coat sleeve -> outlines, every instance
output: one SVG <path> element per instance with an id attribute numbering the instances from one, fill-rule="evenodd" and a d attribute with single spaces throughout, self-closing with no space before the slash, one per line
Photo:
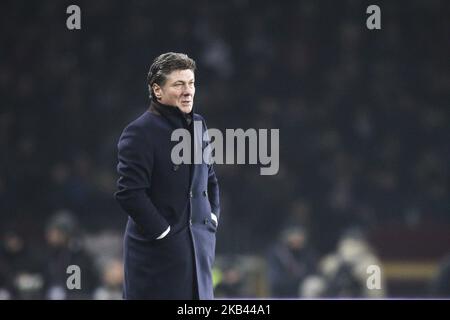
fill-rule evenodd
<path id="1" fill-rule="evenodd" d="M 156 239 L 161 234 L 168 229 L 169 225 L 163 216 L 160 214 L 147 193 L 150 188 L 153 163 L 153 155 L 149 143 L 145 143 L 145 137 L 139 127 L 131 125 L 124 130 L 119 140 L 118 147 L 118 160 L 117 171 L 119 175 L 115 197 L 121 207 L 135 222 L 146 236 L 152 239 Z"/>

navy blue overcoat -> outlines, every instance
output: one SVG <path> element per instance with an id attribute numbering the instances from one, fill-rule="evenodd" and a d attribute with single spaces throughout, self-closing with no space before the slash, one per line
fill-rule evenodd
<path id="1" fill-rule="evenodd" d="M 215 255 L 216 233 L 220 212 L 218 183 L 213 166 L 204 162 L 200 164 L 176 164 L 172 162 L 171 156 L 172 148 L 179 142 L 170 140 L 173 129 L 186 128 L 191 134 L 193 147 L 195 143 L 204 150 L 210 142 L 202 140 L 202 132 L 198 132 L 194 142 L 194 131 L 200 127 L 192 125 L 199 120 L 201 131 L 207 130 L 205 120 L 197 113 L 184 114 L 176 107 L 163 105 L 152 101 L 150 107 L 138 118 L 126 126 L 118 142 L 118 178 L 115 198 L 128 216 L 124 239 L 124 299 L 213 299 L 212 270 Z M 169 227 L 169 234 L 159 239 Z"/>

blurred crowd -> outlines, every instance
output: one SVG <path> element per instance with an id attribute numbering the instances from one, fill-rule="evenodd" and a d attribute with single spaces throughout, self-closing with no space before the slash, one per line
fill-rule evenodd
<path id="1" fill-rule="evenodd" d="M 121 299 L 122 295 L 123 267 L 121 257 L 119 253 L 121 246 L 110 235 L 102 234 L 90 239 L 81 231 L 77 220 L 72 213 L 66 210 L 62 210 L 55 213 L 47 222 L 42 241 L 38 243 L 30 243 L 19 233 L 14 230 L 3 233 L 0 244 L 0 299 L 47 299 L 54 300 L 77 299 Z M 106 246 L 100 243 L 108 241 Z"/>
<path id="2" fill-rule="evenodd" d="M 56 213 L 67 209 L 76 219 L 77 229 L 88 235 L 111 231 L 121 234 L 126 218 L 113 199 L 116 180 L 116 145 L 123 127 L 147 108 L 146 72 L 154 57 L 165 51 L 186 52 L 198 63 L 195 110 L 207 118 L 209 126 L 223 130 L 227 128 L 280 128 L 280 172 L 274 176 L 260 176 L 258 167 L 247 165 L 215 165 L 221 184 L 222 218 L 217 250 L 219 254 L 253 253 L 265 255 L 273 246 L 281 229 L 290 225 L 304 225 L 317 252 L 300 254 L 307 265 L 297 266 L 283 249 L 275 250 L 269 257 L 274 292 L 299 292 L 298 283 L 285 278 L 292 288 L 276 285 L 278 263 L 285 260 L 292 265 L 287 273 L 298 279 L 311 275 L 302 288 L 306 295 L 333 295 L 336 291 L 359 292 L 358 286 L 343 289 L 326 278 L 332 273 L 345 277 L 351 257 L 333 256 L 331 252 L 345 250 L 344 232 L 353 226 L 368 231 L 375 226 L 394 222 L 402 225 L 427 223 L 450 224 L 449 170 L 450 112 L 450 44 L 449 40 L 450 20 L 443 17 L 450 11 L 448 0 L 382 2 L 382 30 L 370 31 L 365 27 L 366 5 L 359 1 L 270 1 L 234 0 L 226 2 L 198 1 L 116 1 L 77 1 L 82 13 L 82 30 L 70 32 L 65 25 L 67 3 L 63 1 L 1 1 L 0 93 L 2 100 L 0 111 L 0 230 L 3 240 L 0 280 L 9 288 L 15 263 L 28 266 L 18 281 L 21 286 L 40 287 L 46 296 L 65 296 L 59 288 L 62 279 L 52 279 L 67 261 L 78 260 L 91 264 L 75 241 L 79 238 L 71 229 L 63 237 L 48 226 Z M 117 283 L 118 266 L 108 274 L 92 274 L 91 291 L 103 296 L 110 294 L 104 281 Z M 358 249 L 369 260 L 376 259 L 365 244 Z M 224 274 L 227 279 L 236 279 L 238 272 Z"/>

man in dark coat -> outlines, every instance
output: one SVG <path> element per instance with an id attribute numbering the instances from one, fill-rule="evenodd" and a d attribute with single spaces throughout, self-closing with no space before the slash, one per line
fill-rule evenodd
<path id="1" fill-rule="evenodd" d="M 194 145 L 201 146 L 201 151 L 208 147 L 209 141 L 203 141 L 201 132 L 194 135 L 194 130 L 206 131 L 205 119 L 193 112 L 193 101 L 195 93 L 195 61 L 183 54 L 169 52 L 157 57 L 150 68 L 148 79 L 151 102 L 149 109 L 125 128 L 118 143 L 118 189 L 115 196 L 121 207 L 129 215 L 124 240 L 124 266 L 125 270 L 124 299 L 213 299 L 212 270 L 215 254 L 216 232 L 220 214 L 218 182 L 212 165 L 203 161 L 177 164 L 172 160 L 172 149 L 179 142 L 170 140 L 174 130 L 184 128 L 190 132 L 192 151 Z"/>

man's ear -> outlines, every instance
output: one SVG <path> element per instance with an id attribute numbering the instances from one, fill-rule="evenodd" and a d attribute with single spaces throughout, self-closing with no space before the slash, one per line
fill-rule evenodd
<path id="1" fill-rule="evenodd" d="M 154 83 L 152 86 L 154 97 L 155 95 L 156 99 L 160 99 L 161 97 L 161 88 L 158 84 Z"/>

